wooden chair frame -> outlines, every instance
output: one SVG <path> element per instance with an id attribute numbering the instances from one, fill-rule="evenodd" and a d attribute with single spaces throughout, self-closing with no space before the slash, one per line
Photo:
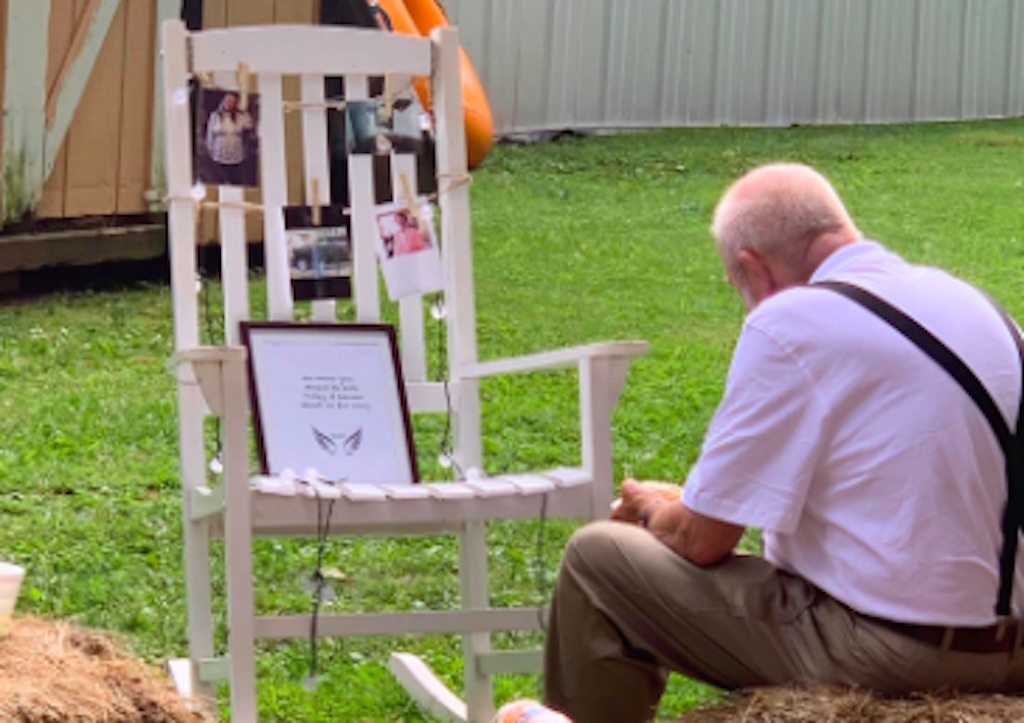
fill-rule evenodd
<path id="1" fill-rule="evenodd" d="M 180 689 L 198 697 L 212 695 L 212 683 L 228 679 L 233 720 L 257 721 L 256 640 L 308 637 L 309 615 L 256 616 L 254 606 L 252 542 L 256 536 L 316 535 L 317 501 L 294 491 L 287 498 L 266 493 L 279 482 L 250 474 L 250 417 L 245 347 L 239 341 L 239 323 L 251 318 L 248 290 L 245 216 L 249 208 L 239 187 L 218 188 L 224 307 L 224 346 L 202 345 L 196 250 L 199 204 L 193 194 L 191 116 L 187 98 L 190 78 L 213 77 L 229 88 L 243 67 L 258 80 L 261 112 L 261 201 L 269 320 L 293 319 L 281 209 L 287 202 L 282 76 L 300 76 L 306 202 L 327 204 L 330 199 L 324 76 L 344 76 L 349 101 L 368 97 L 368 76 L 431 77 L 447 318 L 448 385 L 426 379 L 423 299 L 402 299 L 399 309 L 403 368 L 411 411 L 453 414 L 453 455 L 459 469 L 483 468 L 478 381 L 489 376 L 568 368 L 579 371 L 580 458 L 570 466 L 532 474 L 416 485 L 414 490 L 400 491 L 341 485 L 332 525 L 334 535 L 449 534 L 458 535 L 461 607 L 455 610 L 324 615 L 318 627 L 323 636 L 453 633 L 464 636 L 465 701 L 453 694 L 414 656 L 395 654 L 390 667 L 406 688 L 436 716 L 453 720 L 489 721 L 494 714 L 492 675 L 539 669 L 540 651 L 492 651 L 492 632 L 539 629 L 543 608 L 501 609 L 490 606 L 485 530 L 489 520 L 538 518 L 542 504 L 548 516 L 590 519 L 605 516 L 613 495 L 611 417 L 633 358 L 648 351 L 644 341 L 600 343 L 515 358 L 481 361 L 477 357 L 469 202 L 466 163 L 457 30 L 440 28 L 427 39 L 352 28 L 305 26 L 265 26 L 189 33 L 179 21 L 168 21 L 162 30 L 170 251 L 172 274 L 188 614 L 189 658 L 171 664 Z M 380 322 L 378 271 L 372 243 L 374 202 L 370 156 L 349 157 L 349 180 L 354 260 L 354 296 L 357 322 Z M 227 655 L 215 651 L 210 545 L 223 536 L 229 604 Z M 224 473 L 221 485 L 209 486 L 203 421 L 211 414 L 221 419 Z M 337 322 L 334 302 L 313 302 L 314 320 Z M 413 174 L 412 159 L 394 156 L 394 173 Z"/>

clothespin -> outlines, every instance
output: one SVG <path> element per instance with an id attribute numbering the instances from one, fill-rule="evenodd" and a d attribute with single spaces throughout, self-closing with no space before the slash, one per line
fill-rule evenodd
<path id="1" fill-rule="evenodd" d="M 317 178 L 310 179 L 311 211 L 311 222 L 313 226 L 317 227 L 321 226 L 321 221 L 320 184 Z"/>
<path id="2" fill-rule="evenodd" d="M 404 173 L 399 173 L 399 182 L 401 186 L 403 204 L 408 210 L 410 214 L 416 222 L 417 227 L 422 230 L 426 229 L 426 224 L 422 216 L 414 195 L 412 191 L 412 186 L 408 176 Z"/>
<path id="3" fill-rule="evenodd" d="M 239 91 L 239 110 L 246 112 L 248 108 L 251 75 L 249 66 L 245 63 L 239 63 L 237 71 L 237 80 Z"/>

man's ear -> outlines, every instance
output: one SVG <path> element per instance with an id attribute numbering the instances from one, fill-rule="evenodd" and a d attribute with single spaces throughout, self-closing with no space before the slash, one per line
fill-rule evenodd
<path id="1" fill-rule="evenodd" d="M 757 252 L 748 249 L 744 249 L 739 251 L 736 257 L 744 272 L 747 289 L 752 301 L 755 306 L 779 290 L 779 286 L 771 268 Z"/>

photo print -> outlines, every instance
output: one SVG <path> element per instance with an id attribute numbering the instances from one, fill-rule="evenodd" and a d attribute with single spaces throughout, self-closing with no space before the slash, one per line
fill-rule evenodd
<path id="1" fill-rule="evenodd" d="M 382 106 L 378 115 L 378 129 L 389 142 L 395 152 L 420 154 L 424 153 L 430 140 L 431 124 L 429 115 L 424 112 L 420 104 L 413 97 L 400 97 L 394 100 L 388 114 Z"/>
<path id="2" fill-rule="evenodd" d="M 412 209 L 408 205 L 388 204 L 378 206 L 376 217 L 378 233 L 377 251 L 390 299 L 395 300 L 407 296 L 429 293 L 441 290 L 443 286 L 443 271 L 440 252 L 433 226 L 433 208 L 428 202 L 420 201 Z"/>
<path id="3" fill-rule="evenodd" d="M 385 134 L 385 129 L 378 122 L 379 102 L 368 100 L 346 101 L 345 116 L 347 143 L 347 152 L 354 154 L 388 154 L 391 150 L 392 146 Z"/>
<path id="4" fill-rule="evenodd" d="M 246 94 L 243 102 L 242 94 L 237 91 L 203 87 L 200 94 L 199 119 L 196 125 L 197 133 L 194 166 L 197 181 L 210 185 L 220 185 L 250 187 L 258 187 L 259 151 L 258 133 L 259 111 L 259 99 L 257 94 L 251 93 Z"/>
<path id="5" fill-rule="evenodd" d="M 351 298 L 352 250 L 349 219 L 341 205 L 328 205 L 316 209 L 305 206 L 290 206 L 283 208 L 292 291 L 294 300 Z"/>

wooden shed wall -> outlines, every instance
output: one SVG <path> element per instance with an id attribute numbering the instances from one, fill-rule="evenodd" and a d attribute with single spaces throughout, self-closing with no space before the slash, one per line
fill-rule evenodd
<path id="1" fill-rule="evenodd" d="M 7 36 L 8 0 L 0 0 L 0 63 L 1 65 L 6 57 L 7 47 Z M 0 72 L 0 108 L 4 108 L 5 86 L 6 81 L 4 73 Z M 3 162 L 2 157 L 2 150 L 4 147 L 4 123 L 0 122 L 0 172 L 2 169 Z M 0 213 L 0 224 L 2 224 L 2 213 Z M 0 179 L 4 176 L 0 173 Z"/>
<path id="2" fill-rule="evenodd" d="M 154 65 L 156 57 L 155 3 L 127 0 L 120 4 L 50 176 L 46 181 L 36 215 L 45 218 L 144 213 L 149 209 L 145 194 L 150 184 Z M 73 58 L 76 33 L 86 20 L 87 0 L 65 0 L 54 4 L 50 17 L 47 74 L 48 98 L 56 90 L 54 84 L 63 66 Z"/>
<path id="3" fill-rule="evenodd" d="M 158 55 L 157 0 L 122 0 L 57 159 L 52 174 L 46 182 L 35 215 L 40 218 L 69 218 L 99 215 L 123 215 L 145 213 L 151 208 L 146 194 L 152 184 L 155 63 Z M 206 0 L 204 7 L 204 28 L 255 24 L 316 22 L 318 0 Z M 47 92 L 51 92 L 63 66 L 73 57 L 75 33 L 84 20 L 89 0 L 60 0 L 54 3 L 50 18 L 47 76 Z M 0 22 L 7 22 L 7 0 L 0 0 Z M 294 161 L 289 167 L 289 175 L 299 179 L 301 170 Z M 0 26 L 0 43 L 6 39 L 6 28 Z"/>

